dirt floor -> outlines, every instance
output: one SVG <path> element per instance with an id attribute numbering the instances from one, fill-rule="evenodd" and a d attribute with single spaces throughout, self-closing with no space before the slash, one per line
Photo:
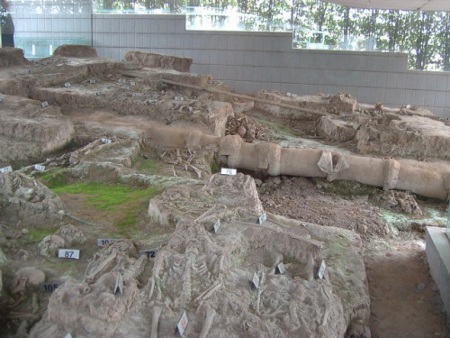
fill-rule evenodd
<path id="1" fill-rule="evenodd" d="M 343 183 L 331 184 L 323 180 L 314 181 L 306 178 L 282 177 L 262 180 L 260 195 L 265 208 L 269 212 L 326 226 L 336 226 L 358 232 L 363 239 L 365 249 L 364 258 L 369 285 L 371 304 L 371 324 L 372 337 L 380 338 L 389 337 L 450 337 L 450 328 L 443 312 L 439 292 L 431 278 L 425 252 L 425 236 L 423 231 L 416 231 L 410 227 L 407 231 L 400 231 L 380 217 L 386 211 L 370 202 L 369 196 L 381 193 L 373 188 L 353 183 Z M 422 201 L 423 210 L 432 207 L 445 213 L 446 204 L 427 201 Z M 423 219 L 419 216 L 418 223 L 433 224 L 433 219 Z M 345 192 L 347 195 L 336 194 L 332 191 Z"/>
<path id="2" fill-rule="evenodd" d="M 336 226 L 359 232 L 363 239 L 364 250 L 364 261 L 369 284 L 371 319 L 370 326 L 373 338 L 388 338 L 409 337 L 413 338 L 434 337 L 450 337 L 450 327 L 447 322 L 438 291 L 429 273 L 429 269 L 425 254 L 425 240 L 423 231 L 404 231 L 396 232 L 380 219 L 380 208 L 368 202 L 368 196 L 347 197 L 319 190 L 311 179 L 288 177 L 283 177 L 275 180 L 271 178 L 265 180 L 265 186 L 259 190 L 264 207 L 268 212 L 325 226 Z M 105 223 L 105 232 L 109 231 L 106 224 L 114 223 L 116 217 L 110 213 L 87 208 L 81 196 L 68 194 L 61 197 L 69 212 L 80 219 L 88 220 L 100 225 Z M 358 193 L 375 193 L 371 188 L 358 186 L 354 189 L 366 189 Z M 439 203 L 433 207 L 445 210 L 445 203 Z M 89 234 L 89 227 L 83 226 L 85 234 Z M 270 183 L 279 181 L 278 186 Z M 101 233 L 102 228 L 95 231 Z M 142 222 L 145 217 L 141 215 Z M 424 203 L 429 207 L 430 203 Z"/>
<path id="3" fill-rule="evenodd" d="M 422 238 L 413 239 L 408 235 L 393 239 L 385 240 L 380 243 L 380 239 L 369 242 L 365 257 L 366 269 L 368 275 L 371 298 L 371 321 L 372 337 L 450 337 L 450 332 L 445 317 L 441 310 L 442 306 L 438 291 L 429 274 L 429 270 L 424 250 L 425 244 Z"/>
<path id="4" fill-rule="evenodd" d="M 424 232 L 411 229 L 407 231 L 399 231 L 381 219 L 382 209 L 371 202 L 370 196 L 381 192 L 376 189 L 355 183 L 331 184 L 323 180 L 313 180 L 304 178 L 283 176 L 279 178 L 262 178 L 259 190 L 261 201 L 268 212 L 325 226 L 335 226 L 358 232 L 363 239 L 364 250 L 364 261 L 368 278 L 371 304 L 371 329 L 373 338 L 408 337 L 450 337 L 450 328 L 443 312 L 439 292 L 430 276 L 425 254 L 425 243 Z M 69 212 L 81 219 L 88 220 L 100 225 L 114 223 L 114 215 L 87 208 L 80 195 L 61 195 L 61 197 Z M 419 202 L 424 210 L 431 207 L 444 212 L 447 204 L 424 200 Z M 419 217 L 418 223 L 432 224 L 433 220 Z M 347 196 L 336 193 L 345 191 Z M 90 231 L 84 227 L 86 234 Z"/>
<path id="5" fill-rule="evenodd" d="M 411 159 L 448 161 L 449 124 L 426 111 L 361 105 L 348 94 L 299 96 L 263 91 L 253 99 L 227 91 L 225 86 L 207 77 L 141 67 L 141 63 L 160 60 L 158 55 L 136 54 L 140 61 L 129 64 L 91 59 L 91 49 L 84 60 L 58 57 L 31 64 L 18 63 L 17 71 L 0 69 L 0 116 L 3 120 L 0 130 L 0 167 L 12 164 L 15 173 L 0 174 L 0 213 L 0 337 L 60 337 L 71 329 L 80 337 L 175 336 L 174 328 L 183 309 L 191 320 L 187 336 L 242 337 L 290 336 L 327 337 L 372 338 L 407 337 L 450 337 L 450 325 L 430 273 L 425 254 L 425 226 L 445 226 L 448 203 L 413 193 L 341 180 L 330 182 L 322 174 L 315 178 L 267 174 L 270 167 L 261 162 L 256 170 L 237 169 L 237 179 L 216 174 L 225 165 L 217 150 L 225 135 L 237 135 L 246 142 L 242 148 L 269 141 L 291 149 L 308 149 L 381 158 L 403 156 Z M 41 245 L 64 224 L 71 223 L 87 238 L 76 246 L 83 252 L 80 261 L 41 256 Z M 52 294 L 40 292 L 42 279 L 21 281 L 16 271 L 29 266 L 41 268 L 47 282 L 56 281 L 62 288 Z M 324 255 L 329 265 L 326 279 L 313 278 Z M 193 60 L 162 57 L 168 68 L 174 62 L 187 69 Z M 123 239 L 118 246 L 96 247 L 98 238 Z M 160 252 L 155 260 L 139 258 L 138 250 L 151 249 Z M 288 272 L 284 277 L 274 273 L 274 266 L 284 259 Z M 265 285 L 256 293 L 249 283 L 255 273 Z M 213 235 L 209 222 L 220 218 L 223 232 Z M 258 228 L 255 220 L 263 210 L 269 214 L 267 224 Z M 116 293 L 120 278 L 125 278 L 126 293 Z M 21 89 L 21 98 L 11 95 L 13 85 Z M 38 172 L 32 163 L 46 164 L 45 172 Z M 187 87 L 167 84 L 173 80 L 186 83 Z M 362 331 L 356 334 L 353 325 L 361 325 Z M 32 128 L 39 124 L 39 136 Z M 88 188 L 97 184 L 97 192 Z M 203 147 L 193 147 L 204 141 Z"/>

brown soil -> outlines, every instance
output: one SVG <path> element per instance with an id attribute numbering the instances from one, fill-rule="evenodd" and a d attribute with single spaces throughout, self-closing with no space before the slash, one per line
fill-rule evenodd
<path id="1" fill-rule="evenodd" d="M 425 253 L 424 233 L 412 232 L 401 232 L 395 237 L 387 225 L 379 218 L 380 208 L 370 203 L 367 195 L 356 195 L 366 193 L 377 193 L 373 190 L 366 191 L 360 186 L 353 184 L 354 196 L 345 198 L 335 194 L 322 191 L 316 188 L 327 186 L 328 182 L 320 181 L 315 185 L 311 179 L 282 177 L 283 179 L 273 178 L 266 179 L 260 189 L 260 196 L 265 209 L 272 213 L 326 226 L 336 226 L 358 232 L 363 239 L 365 250 L 364 259 L 368 278 L 371 301 L 371 329 L 373 338 L 406 337 L 450 337 L 450 328 L 447 323 L 438 291 L 430 275 Z"/>
<path id="2" fill-rule="evenodd" d="M 450 331 L 446 323 L 445 317 L 441 310 L 442 306 L 439 294 L 429 274 L 429 269 L 424 250 L 425 246 L 423 239 L 398 238 L 369 243 L 365 258 L 366 270 L 368 276 L 371 299 L 371 329 L 373 338 L 408 337 L 414 338 L 431 337 L 450 337 Z"/>
<path id="3" fill-rule="evenodd" d="M 371 325 L 372 337 L 378 338 L 393 337 L 450 337 L 450 328 L 440 302 L 439 294 L 435 285 L 430 276 L 425 254 L 424 234 L 420 232 L 406 231 L 397 233 L 380 218 L 381 208 L 373 203 L 370 197 L 380 193 L 376 188 L 368 188 L 357 183 L 331 184 L 323 180 L 313 180 L 305 178 L 277 177 L 260 181 L 259 196 L 266 211 L 299 220 L 320 225 L 344 228 L 358 233 L 362 238 L 365 250 L 364 257 L 371 298 Z M 154 123 L 141 116 L 119 116 L 104 109 L 84 110 L 66 107 L 64 113 L 75 125 L 80 139 L 90 139 L 94 137 L 87 132 L 95 130 L 96 137 L 103 134 L 113 134 L 131 136 L 142 133 Z M 66 194 L 60 196 L 70 214 L 84 221 L 75 222 L 90 240 L 81 247 L 84 257 L 92 257 L 97 249 L 93 244 L 95 236 L 104 232 L 110 234 L 115 232 L 113 224 L 121 220 L 120 210 L 114 213 L 95 210 L 87 206 L 83 196 Z M 36 243 L 25 241 L 14 242 L 8 239 L 1 243 L 9 259 L 14 262 L 14 268 L 23 266 L 38 265 L 42 259 L 38 256 Z M 316 116 L 299 122 L 289 117 L 284 117 L 286 125 L 290 126 L 290 133 L 313 136 L 316 126 Z M 239 115 L 234 118 L 235 125 L 232 133 L 247 135 L 252 141 L 260 125 L 252 120 L 243 122 L 238 119 L 243 117 Z M 65 273 L 70 276 L 82 275 L 87 266 L 81 264 L 77 265 L 72 262 L 63 262 L 50 274 L 50 278 Z M 356 103 L 348 97 L 340 95 L 335 97 L 332 103 L 349 107 L 352 112 Z M 15 55 L 3 54 L 8 57 L 6 65 L 21 64 L 23 57 L 16 51 L 6 51 Z M 142 205 L 138 217 L 139 226 L 146 220 L 146 205 Z M 182 119 L 176 127 L 192 126 Z M 157 159 L 160 154 L 155 152 L 144 154 Z M 179 60 L 185 68 L 189 64 L 189 60 Z M 2 276 L 11 275 L 12 271 L 5 270 Z M 46 303 L 49 297 L 45 296 L 41 303 Z M 21 225 L 17 225 L 15 231 L 20 232 Z M 168 233 L 175 229 L 165 228 Z M 100 227 L 91 227 L 92 222 Z M 187 209 L 192 213 L 192 206 Z M 11 56 L 15 63 L 10 62 Z M 163 230 L 153 229 L 157 232 Z M 171 166 L 175 172 L 175 166 Z"/>
<path id="4" fill-rule="evenodd" d="M 72 57 L 89 58 L 98 57 L 96 50 L 92 47 L 84 45 L 62 45 L 58 47 L 57 47 L 53 55 L 57 56 L 68 57 Z"/>
<path id="5" fill-rule="evenodd" d="M 372 338 L 405 337 L 450 337 L 450 332 L 436 286 L 430 277 L 424 249 L 425 245 L 423 233 L 400 233 L 399 237 L 394 237 L 390 228 L 379 218 L 380 208 L 370 203 L 369 194 L 375 194 L 377 189 L 364 187 L 356 183 L 340 184 L 353 192 L 347 197 L 327 192 L 331 183 L 298 177 L 267 178 L 259 190 L 261 201 L 268 212 L 320 225 L 341 227 L 359 233 L 363 239 L 366 248 L 365 261 L 371 299 L 371 322 Z M 113 215 L 88 209 L 76 195 L 61 196 L 70 212 L 77 217 L 107 226 L 115 220 Z M 94 113 L 89 119 L 98 123 L 127 127 L 133 130 L 142 128 L 144 121 L 137 117 L 116 117 Z M 80 120 L 80 116 L 72 116 L 73 121 Z"/>
<path id="6" fill-rule="evenodd" d="M 366 195 L 345 199 L 338 195 L 318 190 L 316 185 L 311 180 L 304 178 L 283 177 L 280 181 L 272 178 L 265 181 L 265 185 L 260 190 L 260 197 L 266 210 L 272 213 L 286 216 L 291 218 L 327 226 L 335 226 L 359 232 L 364 240 L 365 252 L 364 257 L 368 279 L 371 301 L 371 329 L 373 338 L 408 337 L 414 338 L 431 337 L 450 337 L 450 330 L 443 312 L 439 292 L 430 276 L 425 254 L 424 233 L 400 233 L 398 237 L 393 237 L 390 230 L 379 218 L 379 207 L 370 204 Z M 60 195 L 69 212 L 75 216 L 104 226 L 106 232 L 111 232 L 111 225 L 118 220 L 119 215 L 89 209 L 80 195 Z"/>

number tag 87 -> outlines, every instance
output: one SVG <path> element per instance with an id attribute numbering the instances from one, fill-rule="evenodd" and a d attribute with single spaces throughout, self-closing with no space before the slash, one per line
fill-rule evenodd
<path id="1" fill-rule="evenodd" d="M 80 250 L 70 249 L 59 249 L 58 252 L 58 258 L 71 259 L 79 259 L 80 255 Z"/>

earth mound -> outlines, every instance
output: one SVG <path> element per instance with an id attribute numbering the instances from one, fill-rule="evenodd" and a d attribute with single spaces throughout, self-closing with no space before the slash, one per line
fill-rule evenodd
<path id="1" fill-rule="evenodd" d="M 25 59 L 23 50 L 18 48 L 4 47 L 6 48 L 0 48 L 0 67 L 7 67 L 17 65 L 24 65 L 30 63 Z"/>
<path id="2" fill-rule="evenodd" d="M 69 45 L 65 44 L 67 45 L 62 45 L 57 47 L 52 55 L 57 56 L 65 57 L 86 58 L 94 58 L 98 57 L 97 53 L 95 49 L 95 48 L 85 45 Z"/>

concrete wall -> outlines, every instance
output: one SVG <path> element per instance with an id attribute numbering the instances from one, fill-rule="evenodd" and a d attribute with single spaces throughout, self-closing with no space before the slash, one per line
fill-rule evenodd
<path id="1" fill-rule="evenodd" d="M 305 94 L 346 92 L 357 97 L 359 102 L 375 103 L 380 102 L 393 106 L 416 105 L 428 108 L 442 116 L 450 117 L 450 73 L 413 71 L 407 70 L 407 55 L 401 54 L 366 52 L 293 50 L 291 33 L 215 32 L 185 31 L 185 15 L 126 15 L 94 14 L 92 24 L 92 43 L 102 57 L 122 59 L 127 50 L 140 50 L 193 58 L 192 72 L 212 74 L 216 79 L 223 81 L 236 91 L 252 93 L 260 89 L 270 89 L 286 92 Z M 19 34 L 26 32 L 30 23 L 17 16 L 16 25 Z M 85 34 L 82 30 L 74 25 L 74 30 L 80 34 Z M 83 30 L 90 26 L 82 22 Z M 60 35 L 66 34 L 59 31 Z"/>
<path id="2" fill-rule="evenodd" d="M 449 238 L 446 235 L 444 228 L 432 227 L 426 227 L 426 254 L 430 269 L 430 273 L 434 281 L 439 289 L 441 298 L 447 315 L 448 322 L 450 323 L 450 244 Z"/>
<path id="3" fill-rule="evenodd" d="M 450 74 L 441 72 L 407 71 L 407 55 L 375 52 L 365 53 L 360 52 L 293 50 L 291 33 L 212 32 L 196 31 L 185 31 L 185 16 L 95 15 L 94 26 L 93 43 L 99 54 L 105 57 L 122 58 L 127 50 L 136 49 L 193 58 L 192 71 L 198 73 L 208 73 L 228 84 L 233 90 L 251 93 L 263 88 L 302 94 L 347 92 L 357 97 L 360 102 L 374 103 L 383 102 L 388 105 L 400 106 L 409 104 L 427 107 L 439 115 L 450 117 Z"/>
<path id="4" fill-rule="evenodd" d="M 62 3 L 55 1 L 44 0 L 38 3 L 28 0 L 10 1 L 13 20 L 15 27 L 15 46 L 24 49 L 26 56 L 30 58 L 36 57 L 36 58 L 48 56 L 49 48 L 50 43 L 53 50 L 59 45 L 66 43 L 74 43 L 91 44 L 92 36 L 92 6 L 90 0 L 80 0 L 72 2 Z M 34 55 L 31 54 L 34 49 Z"/>

